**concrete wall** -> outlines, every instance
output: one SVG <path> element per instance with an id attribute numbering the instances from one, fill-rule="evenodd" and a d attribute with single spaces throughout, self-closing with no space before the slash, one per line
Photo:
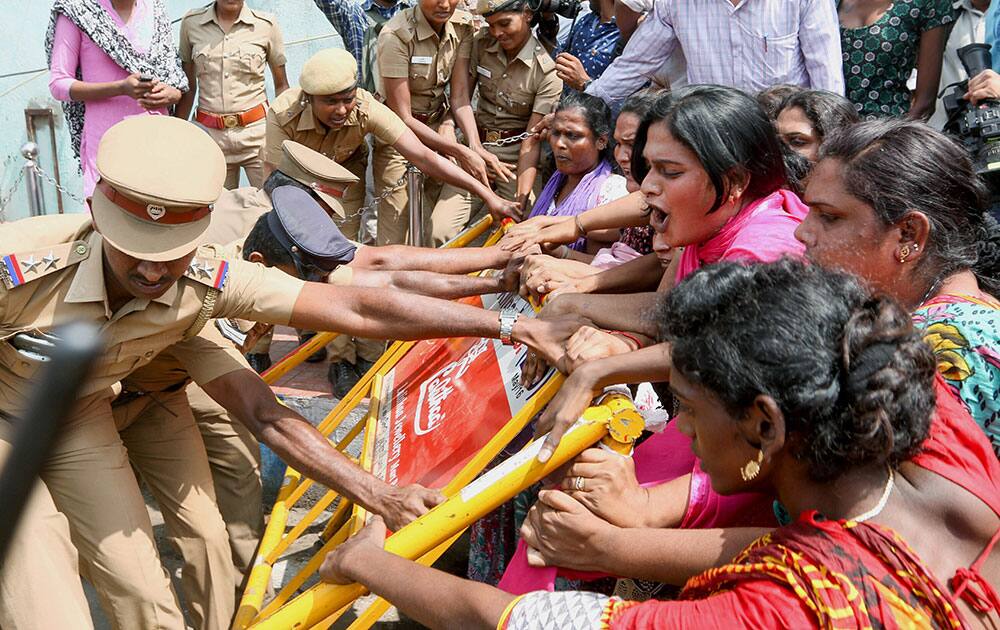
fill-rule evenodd
<path id="1" fill-rule="evenodd" d="M 23 163 L 18 150 L 27 139 L 24 109 L 51 109 L 55 115 L 56 155 L 52 155 L 47 127 L 40 129 L 42 165 L 49 172 L 54 171 L 53 162 L 57 161 L 61 180 L 64 186 L 80 195 L 82 191 L 82 179 L 72 152 L 60 105 L 49 93 L 47 70 L 0 79 L 0 203 L 5 201 Z M 51 4 L 48 0 L 0 0 L 0 20 L 4 25 L 0 39 L 0 76 L 45 68 L 44 37 L 48 22 Z M 297 85 L 299 68 L 310 55 L 323 48 L 342 45 L 339 37 L 311 0 L 248 0 L 249 6 L 277 14 L 287 45 L 288 62 L 287 69 L 290 85 Z M 23 180 L 0 217 L 4 221 L 28 216 L 27 198 Z M 209 0 L 164 0 L 171 19 L 180 19 L 188 9 L 206 5 Z M 47 213 L 58 211 L 54 188 L 43 183 Z M 83 212 L 82 206 L 64 196 L 65 212 Z M 180 24 L 174 24 L 175 41 Z"/>

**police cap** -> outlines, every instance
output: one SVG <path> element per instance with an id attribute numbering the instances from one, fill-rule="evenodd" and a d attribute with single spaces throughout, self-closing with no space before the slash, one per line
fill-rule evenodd
<path id="1" fill-rule="evenodd" d="M 332 271 L 340 265 L 353 261 L 356 246 L 345 237 L 326 212 L 309 193 L 296 186 L 279 186 L 270 193 L 274 210 L 267 214 L 268 227 L 282 246 L 303 261 L 326 271 Z"/>
<path id="2" fill-rule="evenodd" d="M 105 239 L 116 249 L 141 260 L 164 261 L 177 259 L 196 249 L 211 220 L 211 209 L 223 189 L 226 173 L 225 157 L 214 140 L 194 124 L 174 117 L 146 115 L 129 117 L 112 126 L 100 139 L 96 163 L 100 177 L 90 203 L 94 223 Z"/>
<path id="3" fill-rule="evenodd" d="M 340 200 L 348 187 L 358 182 L 359 178 L 345 167 L 324 155 L 292 140 L 285 140 L 282 144 L 282 157 L 278 167 L 279 171 L 312 189 L 319 197 L 323 199 L 338 216 L 344 217 L 345 213 Z"/>
<path id="4" fill-rule="evenodd" d="M 340 93 L 353 87 L 357 84 L 358 76 L 358 69 L 356 59 L 344 49 L 330 48 L 317 52 L 303 64 L 300 74 L 300 86 L 305 93 L 312 95 L 326 95 Z"/>

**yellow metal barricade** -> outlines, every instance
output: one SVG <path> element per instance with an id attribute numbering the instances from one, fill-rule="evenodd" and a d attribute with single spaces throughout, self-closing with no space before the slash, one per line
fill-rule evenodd
<path id="1" fill-rule="evenodd" d="M 245 628 L 259 615 L 270 578 L 273 565 L 288 548 L 339 496 L 331 490 L 284 536 L 290 510 L 312 485 L 314 480 L 304 478 L 293 468 L 287 466 L 282 486 L 272 510 L 233 623 L 233 628 Z M 393 342 L 375 364 L 320 423 L 317 428 L 327 438 L 336 430 L 364 398 L 370 397 L 372 408 L 377 409 L 377 392 L 373 396 L 372 385 L 376 376 L 392 368 L 416 342 Z M 265 382 L 274 383 L 336 337 L 338 333 L 319 333 L 284 357 L 262 375 Z M 347 500 L 341 500 L 326 526 L 323 537 L 326 542 L 322 549 L 328 551 L 345 539 L 354 520 L 349 521 L 346 527 L 341 527 L 351 505 Z M 320 565 L 324 552 L 304 567 L 268 606 L 283 604 Z M 482 235 L 492 224 L 492 218 L 488 215 L 447 243 L 442 248 L 464 247 Z M 335 447 L 342 451 L 357 438 L 365 427 L 366 421 L 361 419 Z M 499 229 L 487 239 L 485 246 L 495 244 L 503 234 L 503 229 Z"/>
<path id="2" fill-rule="evenodd" d="M 549 461 L 542 463 L 536 459 L 543 440 L 536 440 L 506 461 L 463 488 L 445 502 L 386 539 L 385 549 L 410 560 L 422 557 L 524 489 L 548 475 L 588 447 L 598 442 L 617 451 L 627 453 L 643 428 L 643 421 L 630 399 L 620 394 L 610 394 L 598 405 L 588 409 L 581 418 L 565 435 Z M 309 628 L 324 622 L 367 591 L 363 586 L 356 584 L 347 586 L 320 584 L 309 589 L 252 627 L 262 630 L 286 630 L 292 628 Z"/>

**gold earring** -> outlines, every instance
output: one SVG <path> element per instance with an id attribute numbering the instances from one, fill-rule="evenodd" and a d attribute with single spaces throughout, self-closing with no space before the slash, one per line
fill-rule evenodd
<path id="1" fill-rule="evenodd" d="M 761 465 L 764 455 L 762 449 L 759 449 L 756 460 L 751 460 L 740 470 L 743 481 L 748 482 L 756 478 L 760 471 Z"/>
<path id="2" fill-rule="evenodd" d="M 899 250 L 898 259 L 901 264 L 905 263 L 911 252 L 909 245 L 904 245 L 900 251 Z"/>

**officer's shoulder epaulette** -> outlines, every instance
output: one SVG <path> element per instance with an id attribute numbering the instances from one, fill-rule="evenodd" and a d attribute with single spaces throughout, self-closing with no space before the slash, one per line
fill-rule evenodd
<path id="1" fill-rule="evenodd" d="M 453 14 L 452 21 L 457 25 L 467 25 L 474 28 L 474 19 L 472 14 L 466 11 L 459 9 Z"/>
<path id="2" fill-rule="evenodd" d="M 214 3 L 205 6 L 199 7 L 194 8 L 190 10 L 184 15 L 182 19 L 188 19 L 186 18 L 197 16 L 206 13 L 209 9 L 213 9 Z"/>
<path id="3" fill-rule="evenodd" d="M 86 241 L 79 240 L 50 246 L 38 249 L 4 255 L 0 264 L 0 280 L 8 290 L 76 264 L 87 258 L 90 254 L 91 249 Z"/>
<path id="4" fill-rule="evenodd" d="M 289 122 L 293 118 L 304 110 L 305 106 L 303 101 L 301 88 L 289 88 L 275 98 L 270 108 L 278 120 L 279 125 L 283 125 Z"/>
<path id="5" fill-rule="evenodd" d="M 221 250 L 215 246 L 210 245 L 199 248 L 195 256 L 189 264 L 184 274 L 185 277 L 219 291 L 223 290 L 228 277 L 230 264 Z"/>
<path id="6" fill-rule="evenodd" d="M 272 25 L 274 25 L 277 23 L 277 19 L 274 14 L 259 10 L 248 7 L 251 13 L 257 18 L 267 22 Z"/>
<path id="7" fill-rule="evenodd" d="M 555 63 L 551 56 L 541 44 L 536 44 L 535 49 L 535 58 L 541 70 L 546 73 L 554 71 L 555 67 Z"/>

